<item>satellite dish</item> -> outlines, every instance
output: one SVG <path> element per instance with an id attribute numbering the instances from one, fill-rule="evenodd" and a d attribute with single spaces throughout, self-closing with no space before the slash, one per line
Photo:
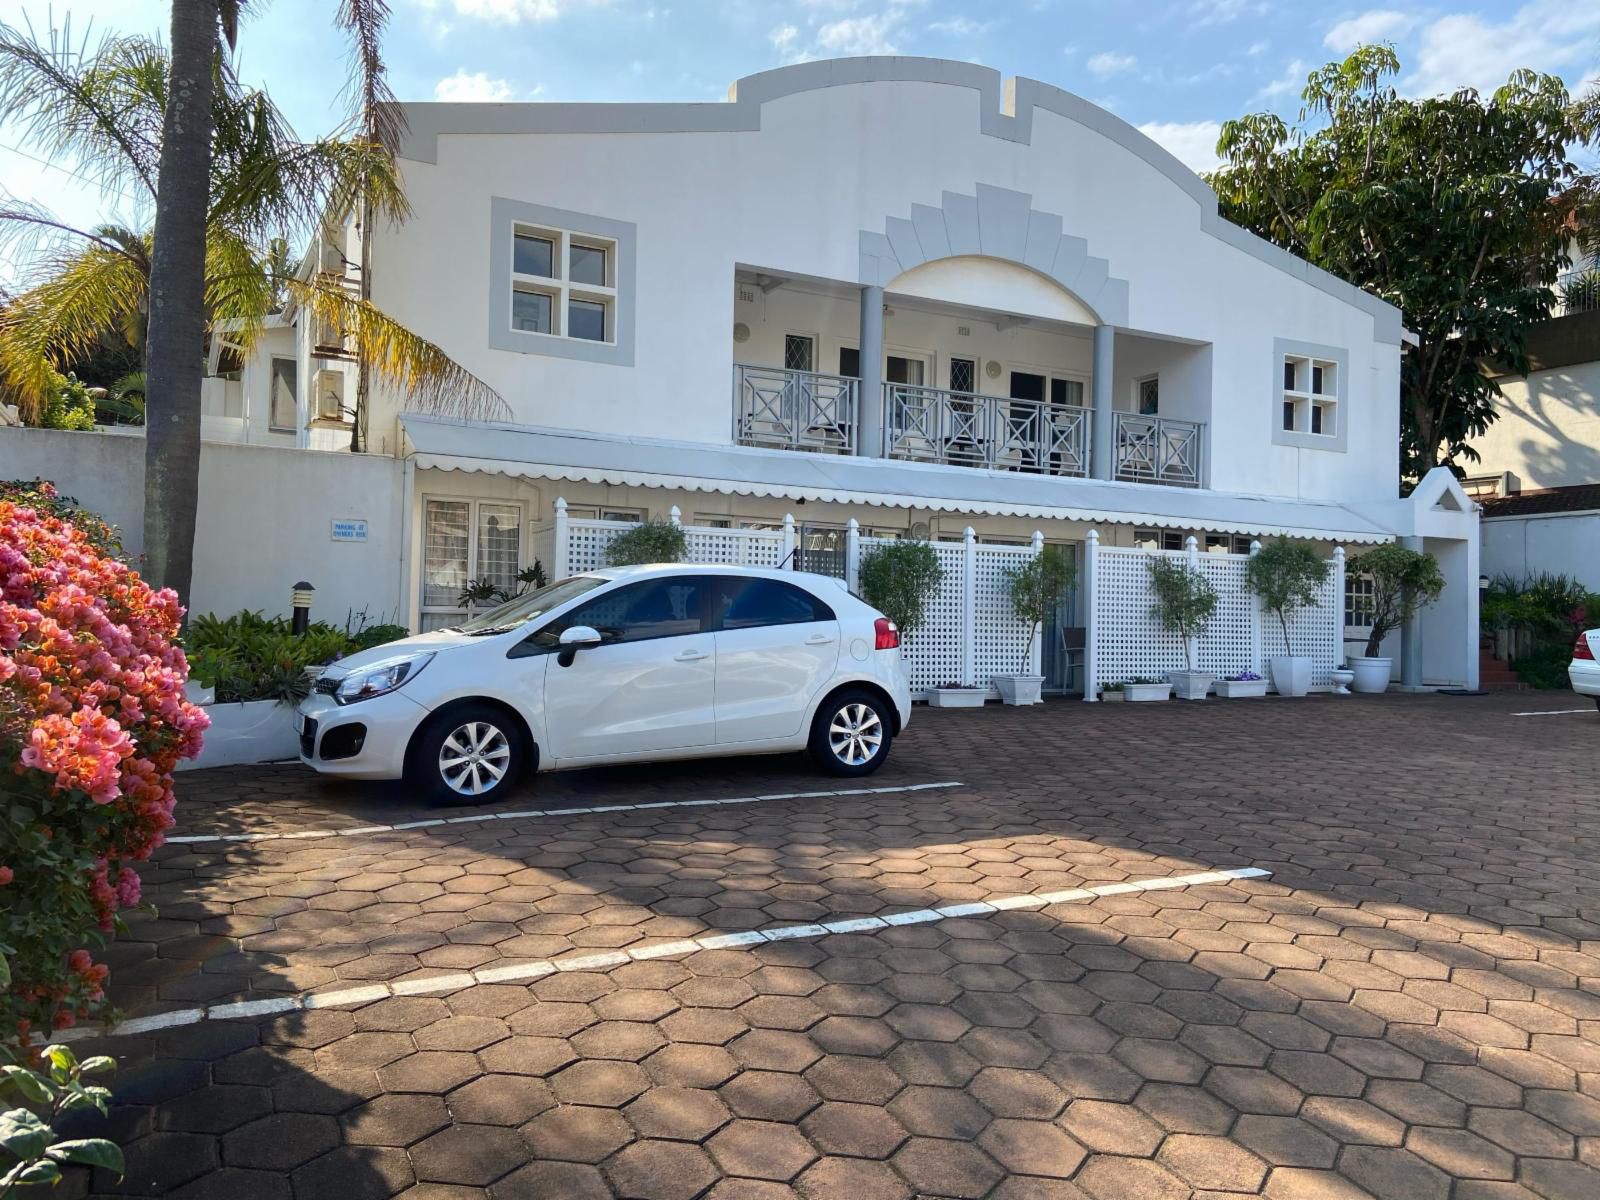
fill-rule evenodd
<path id="1" fill-rule="evenodd" d="M 742 344 L 748 342 L 751 335 L 751 331 L 748 325 L 742 322 L 734 324 L 733 333 L 733 338 L 735 343 Z"/>

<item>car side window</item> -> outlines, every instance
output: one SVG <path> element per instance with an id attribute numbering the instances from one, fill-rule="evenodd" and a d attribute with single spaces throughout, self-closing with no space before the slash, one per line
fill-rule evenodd
<path id="1" fill-rule="evenodd" d="M 629 584 L 589 600 L 557 618 L 536 633 L 530 640 L 535 647 L 546 650 L 556 649 L 562 632 L 574 626 L 591 626 L 601 633 L 603 644 L 640 641 L 701 632 L 706 580 L 699 577 L 673 576 Z"/>
<path id="2" fill-rule="evenodd" d="M 761 578 L 724 579 L 717 606 L 720 629 L 731 630 L 835 620 L 835 614 L 829 606 L 803 589 L 781 581 Z"/>

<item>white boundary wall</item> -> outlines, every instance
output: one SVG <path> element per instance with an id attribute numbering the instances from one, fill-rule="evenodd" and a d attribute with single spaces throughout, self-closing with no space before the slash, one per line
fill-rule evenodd
<path id="1" fill-rule="evenodd" d="M 1186 668 L 1183 641 L 1162 629 L 1152 612 L 1154 601 L 1147 565 L 1150 556 L 1185 559 L 1211 582 L 1219 599 L 1205 634 L 1192 647 L 1196 669 L 1222 676 L 1251 671 L 1268 678 L 1267 659 L 1284 653 L 1281 628 L 1245 588 L 1245 571 L 1251 555 L 1201 553 L 1192 535 L 1184 551 L 1159 551 L 1099 546 L 1098 531 L 1090 530 L 1086 543 L 1084 583 L 1087 611 L 1085 663 L 1086 699 L 1095 700 L 1102 685 L 1137 677 L 1164 678 L 1168 672 Z M 1294 654 L 1311 658 L 1313 690 L 1330 690 L 1332 670 L 1343 662 L 1344 549 L 1335 549 L 1318 604 L 1298 610 L 1289 628 Z"/>

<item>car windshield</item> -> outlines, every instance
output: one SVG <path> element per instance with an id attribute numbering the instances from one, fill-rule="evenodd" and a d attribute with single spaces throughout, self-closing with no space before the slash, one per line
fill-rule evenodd
<path id="1" fill-rule="evenodd" d="M 604 576 L 585 575 L 566 578 L 512 599 L 478 615 L 455 628 L 467 634 L 499 633 L 516 628 L 608 582 Z"/>

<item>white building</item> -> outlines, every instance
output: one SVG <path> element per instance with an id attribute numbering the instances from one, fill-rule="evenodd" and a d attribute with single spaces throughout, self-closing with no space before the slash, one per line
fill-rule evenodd
<path id="1" fill-rule="evenodd" d="M 1439 553 L 1451 583 L 1409 682 L 1475 683 L 1476 513 L 1454 492 L 1426 506 L 1398 501 L 1398 375 L 1405 336 L 1397 309 L 1218 218 L 1215 194 L 1170 154 L 1113 115 L 1055 87 L 964 63 L 900 57 L 811 62 L 740 79 L 724 104 L 409 104 L 401 162 L 413 216 L 401 227 L 373 231 L 372 299 L 498 390 L 510 411 L 493 425 L 411 415 L 402 396 L 373 397 L 371 451 L 396 459 L 404 524 L 391 592 L 405 619 L 422 628 L 454 621 L 467 580 L 506 582 L 536 558 L 552 566 L 557 497 L 572 515 L 634 520 L 680 510 L 686 524 L 772 527 L 792 512 L 809 555 L 834 549 L 852 517 L 869 533 L 1024 543 L 1036 528 L 1051 542 L 1175 548 L 1193 533 L 1203 548 L 1241 552 L 1255 539 L 1287 535 L 1352 550 L 1402 536 Z M 297 445 L 346 445 L 336 414 L 303 386 L 343 367 L 318 337 L 293 323 Z M 367 515 L 306 494 L 294 509 L 324 537 L 326 520 Z M 256 399 L 244 415 L 247 440 L 270 441 L 273 403 Z M 1045 661 L 1055 685 L 1073 687 L 1070 636 Z"/>

